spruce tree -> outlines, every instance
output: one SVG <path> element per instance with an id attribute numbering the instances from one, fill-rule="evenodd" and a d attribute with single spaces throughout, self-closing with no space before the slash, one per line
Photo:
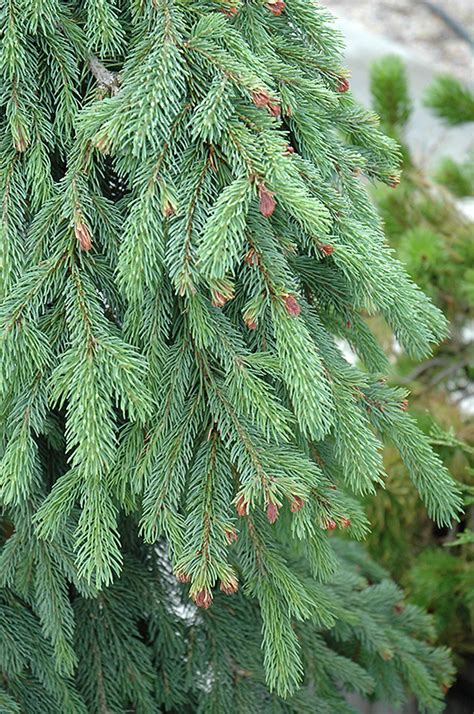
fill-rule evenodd
<path id="1" fill-rule="evenodd" d="M 430 620 L 416 607 L 402 605 L 400 592 L 351 540 L 363 538 L 369 526 L 359 499 L 383 483 L 382 440 L 395 444 L 432 519 L 448 525 L 461 508 L 458 490 L 407 410 L 406 393 L 383 382 L 387 360 L 364 317 L 381 314 L 408 355 L 421 359 L 447 333 L 444 319 L 394 259 L 366 190 L 366 180 L 399 185 L 398 149 L 378 128 L 377 117 L 354 102 L 341 58 L 341 41 L 323 10 L 301 0 L 84 0 L 2 0 L 0 11 L 1 358 L 0 363 L 0 712 L 65 712 L 351 712 L 347 690 L 401 702 L 407 689 L 416 693 L 423 711 L 438 712 L 452 673 L 446 650 L 433 648 Z M 344 357 L 341 340 L 349 342 L 364 366 L 352 366 Z"/>

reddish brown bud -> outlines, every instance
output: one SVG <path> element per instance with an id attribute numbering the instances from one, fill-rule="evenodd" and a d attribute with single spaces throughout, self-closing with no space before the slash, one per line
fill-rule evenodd
<path id="1" fill-rule="evenodd" d="M 404 605 L 401 603 L 399 603 L 394 606 L 394 612 L 397 614 L 401 614 L 404 610 Z"/>
<path id="2" fill-rule="evenodd" d="M 229 17 L 231 17 L 235 16 L 238 12 L 238 8 L 234 6 L 232 6 L 232 7 L 224 9 L 222 9 L 222 12 Z"/>
<path id="3" fill-rule="evenodd" d="M 284 296 L 284 301 L 286 309 L 289 315 L 296 316 L 300 315 L 301 311 L 301 307 L 296 299 L 293 295 L 288 294 Z"/>
<path id="4" fill-rule="evenodd" d="M 246 254 L 244 259 L 247 264 L 253 267 L 253 266 L 257 266 L 259 262 L 259 258 L 257 253 L 256 253 L 255 249 L 251 248 Z"/>
<path id="5" fill-rule="evenodd" d="M 289 144 L 288 144 L 284 151 L 284 155 L 287 156 L 297 153 L 294 147 Z"/>
<path id="6" fill-rule="evenodd" d="M 236 504 L 236 508 L 238 515 L 242 517 L 247 516 L 248 516 L 249 512 L 249 505 L 245 500 L 244 496 L 242 495 L 237 499 Z"/>
<path id="7" fill-rule="evenodd" d="M 81 222 L 76 223 L 74 228 L 76 239 L 78 240 L 81 251 L 89 251 L 92 246 L 92 242 L 91 235 L 87 226 Z"/>
<path id="8" fill-rule="evenodd" d="M 239 587 L 237 577 L 232 577 L 226 581 L 222 581 L 220 585 L 220 590 L 227 595 L 231 595 L 237 592 Z"/>
<path id="9" fill-rule="evenodd" d="M 341 519 L 341 525 L 343 529 L 347 528 L 351 525 L 351 521 L 350 519 L 345 517 Z"/>
<path id="10" fill-rule="evenodd" d="M 329 519 L 326 523 L 324 527 L 327 530 L 334 530 L 337 528 L 337 524 L 333 519 Z"/>
<path id="11" fill-rule="evenodd" d="M 351 329 L 352 327 L 352 323 L 349 319 L 346 323 L 346 327 L 347 329 Z"/>
<path id="12" fill-rule="evenodd" d="M 328 256 L 332 255 L 334 252 L 334 246 L 329 244 L 323 244 L 319 246 L 320 251 L 324 254 L 322 255 Z"/>
<path id="13" fill-rule="evenodd" d="M 269 103 L 267 107 L 268 110 L 271 115 L 275 117 L 279 117 L 281 112 L 281 109 L 279 105 L 274 103 Z"/>
<path id="14" fill-rule="evenodd" d="M 184 583 L 189 583 L 191 579 L 189 575 L 183 571 L 178 571 L 175 575 L 177 580 L 181 583 L 186 584 Z"/>
<path id="15" fill-rule="evenodd" d="M 227 299 L 223 294 L 218 291 L 214 290 L 212 293 L 212 305 L 219 308 L 223 307 L 226 303 Z"/>
<path id="16" fill-rule="evenodd" d="M 255 106 L 260 107 L 267 107 L 271 100 L 269 94 L 264 90 L 257 90 L 252 92 L 252 99 Z"/>
<path id="17" fill-rule="evenodd" d="M 233 528 L 227 528 L 225 531 L 225 536 L 228 543 L 230 545 L 238 540 L 238 536 L 237 531 Z"/>
<path id="18" fill-rule="evenodd" d="M 350 87 L 350 85 L 348 79 L 344 77 L 339 77 L 337 85 L 335 90 L 339 93 L 344 93 L 348 91 Z"/>
<path id="19" fill-rule="evenodd" d="M 196 605 L 201 608 L 208 609 L 212 605 L 213 597 L 212 592 L 208 590 L 201 590 L 193 595 L 192 597 Z"/>
<path id="20" fill-rule="evenodd" d="M 400 403 L 400 409 L 405 412 L 408 410 L 409 406 L 409 401 L 406 399 Z"/>
<path id="21" fill-rule="evenodd" d="M 175 208 L 171 202 L 170 201 L 166 201 L 163 207 L 163 213 L 164 217 L 170 217 L 174 215 L 175 213 Z"/>
<path id="22" fill-rule="evenodd" d="M 255 331 L 257 328 L 257 323 L 255 319 L 248 319 L 247 321 L 246 319 L 246 324 L 247 328 L 251 331 Z"/>
<path id="23" fill-rule="evenodd" d="M 268 502 L 266 513 L 268 521 L 272 524 L 274 524 L 277 520 L 279 516 L 279 510 L 277 505 L 271 502 L 269 504 Z"/>
<path id="24" fill-rule="evenodd" d="M 400 184 L 401 179 L 400 176 L 390 176 L 388 180 L 388 186 L 394 189 L 396 189 Z"/>
<path id="25" fill-rule="evenodd" d="M 259 189 L 259 205 L 260 211 L 264 217 L 268 217 L 272 216 L 275 210 L 276 206 L 276 202 L 274 198 L 274 194 L 267 189 L 264 184 L 260 184 Z"/>
<path id="26" fill-rule="evenodd" d="M 266 5 L 267 9 L 271 11 L 276 17 L 282 14 L 286 6 L 285 2 L 282 0 L 269 0 Z"/>
<path id="27" fill-rule="evenodd" d="M 291 502 L 290 507 L 290 511 L 293 513 L 300 511 L 304 508 L 305 504 L 305 502 L 302 498 L 298 496 L 294 496 L 292 501 Z"/>

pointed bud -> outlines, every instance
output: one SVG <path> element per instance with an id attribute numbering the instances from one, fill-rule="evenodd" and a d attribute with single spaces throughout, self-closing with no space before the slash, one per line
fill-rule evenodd
<path id="1" fill-rule="evenodd" d="M 163 209 L 163 213 L 164 217 L 170 217 L 174 215 L 176 211 L 176 207 L 168 200 L 164 203 Z"/>
<path id="2" fill-rule="evenodd" d="M 220 590 L 227 595 L 231 595 L 237 592 L 239 587 L 237 578 L 235 576 L 231 576 L 228 580 L 221 582 L 220 586 Z"/>
<path id="3" fill-rule="evenodd" d="M 236 504 L 236 509 L 239 516 L 244 517 L 244 516 L 248 516 L 249 512 L 249 505 L 245 500 L 244 496 L 242 495 L 237 499 Z"/>
<path id="4" fill-rule="evenodd" d="M 324 254 L 322 255 L 328 256 L 332 255 L 334 252 L 334 246 L 329 244 L 323 244 L 319 246 L 320 251 Z"/>
<path id="5" fill-rule="evenodd" d="M 351 519 L 345 517 L 341 519 L 341 525 L 343 529 L 350 527 L 351 523 Z"/>
<path id="6" fill-rule="evenodd" d="M 255 319 L 247 319 L 246 321 L 246 325 L 249 330 L 251 331 L 255 331 L 257 328 L 257 323 Z"/>
<path id="7" fill-rule="evenodd" d="M 238 540 L 238 536 L 237 532 L 235 528 L 228 528 L 226 529 L 225 530 L 225 536 L 228 544 L 230 545 Z"/>
<path id="8" fill-rule="evenodd" d="M 288 144 L 284 151 L 284 156 L 289 156 L 296 153 L 296 151 L 294 147 L 289 144 Z"/>
<path id="9" fill-rule="evenodd" d="M 213 598 L 212 591 L 205 589 L 193 594 L 192 598 L 197 606 L 204 609 L 208 609 L 212 604 Z"/>
<path id="10" fill-rule="evenodd" d="M 273 116 L 278 118 L 280 116 L 281 110 L 279 105 L 278 104 L 270 103 L 267 108 L 268 108 L 269 113 Z"/>
<path id="11" fill-rule="evenodd" d="M 272 216 L 275 210 L 276 206 L 276 202 L 274 198 L 274 194 L 267 189 L 264 184 L 260 184 L 259 191 L 259 205 L 260 211 L 264 217 L 268 217 Z"/>
<path id="12" fill-rule="evenodd" d="M 244 259 L 247 264 L 252 267 L 257 266 L 259 262 L 259 258 L 257 253 L 256 253 L 255 249 L 251 248 L 246 254 Z"/>
<path id="13" fill-rule="evenodd" d="M 293 514 L 294 513 L 301 511 L 304 507 L 305 506 L 305 502 L 302 498 L 298 496 L 294 496 L 292 501 L 291 502 L 290 506 L 290 510 Z"/>
<path id="14" fill-rule="evenodd" d="M 90 250 L 92 246 L 92 242 L 91 235 L 87 226 L 81 222 L 76 223 L 74 228 L 76 239 L 78 240 L 79 244 L 81 250 L 86 252 Z"/>
<path id="15" fill-rule="evenodd" d="M 337 528 L 337 524 L 333 519 L 329 519 L 326 523 L 324 527 L 324 529 L 329 530 L 331 531 L 336 529 Z"/>
<path id="16" fill-rule="evenodd" d="M 408 410 L 409 406 L 409 401 L 406 399 L 400 403 L 400 409 L 405 412 Z"/>
<path id="17" fill-rule="evenodd" d="M 279 510 L 277 505 L 271 502 L 267 505 L 267 509 L 266 512 L 267 518 L 270 523 L 270 524 L 274 524 L 277 520 L 279 516 Z"/>
<path id="18" fill-rule="evenodd" d="M 260 107 L 267 107 L 271 100 L 269 94 L 264 90 L 257 90 L 252 92 L 252 99 L 255 106 Z"/>
<path id="19" fill-rule="evenodd" d="M 394 176 L 390 176 L 388 179 L 388 186 L 394 189 L 396 189 L 400 184 L 401 180 L 400 176 L 396 175 Z"/>
<path id="20" fill-rule="evenodd" d="M 189 575 L 183 571 L 177 571 L 175 575 L 176 579 L 181 583 L 186 584 L 184 583 L 188 583 L 192 580 L 191 579 Z"/>
<path id="21" fill-rule="evenodd" d="M 348 79 L 344 77 L 339 77 L 337 85 L 335 90 L 339 93 L 344 93 L 348 91 L 350 87 L 350 85 Z"/>
<path id="22" fill-rule="evenodd" d="M 222 308 L 227 303 L 227 299 L 223 294 L 218 291 L 214 290 L 212 293 L 212 305 L 215 307 Z"/>
<path id="23" fill-rule="evenodd" d="M 288 294 L 284 296 L 284 301 L 286 309 L 289 315 L 296 316 L 300 315 L 301 311 L 301 307 L 296 299 L 293 295 Z"/>
<path id="24" fill-rule="evenodd" d="M 286 6 L 285 2 L 282 0 L 269 0 L 266 5 L 267 9 L 271 11 L 276 17 L 282 14 Z"/>

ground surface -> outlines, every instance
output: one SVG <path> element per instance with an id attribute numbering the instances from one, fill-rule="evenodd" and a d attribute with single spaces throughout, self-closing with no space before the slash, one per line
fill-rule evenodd
<path id="1" fill-rule="evenodd" d="M 354 20 L 370 31 L 387 37 L 417 54 L 427 64 L 432 65 L 435 72 L 451 72 L 468 81 L 473 79 L 473 67 L 472 52 L 467 43 L 463 42 L 439 17 L 434 14 L 422 0 L 320 0 L 324 5 L 342 19 L 346 21 Z M 474 38 L 474 2 L 470 0 L 432 0 L 432 4 L 446 11 Z"/>

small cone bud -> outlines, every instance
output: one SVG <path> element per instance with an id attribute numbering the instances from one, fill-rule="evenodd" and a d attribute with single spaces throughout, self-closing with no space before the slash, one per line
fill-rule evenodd
<path id="1" fill-rule="evenodd" d="M 334 246 L 329 244 L 324 244 L 319 247 L 321 252 L 324 254 L 322 255 L 328 256 L 332 255 L 334 252 Z"/>
<path id="2" fill-rule="evenodd" d="M 270 103 L 269 105 L 268 103 L 268 110 L 271 115 L 275 117 L 279 117 L 281 112 L 280 106 L 277 104 Z"/>
<path id="3" fill-rule="evenodd" d="M 256 253 L 255 249 L 251 248 L 246 254 L 244 259 L 247 264 L 253 267 L 253 266 L 257 266 L 259 262 L 258 254 Z"/>
<path id="4" fill-rule="evenodd" d="M 406 399 L 400 403 L 400 409 L 405 412 L 408 410 L 409 406 L 409 401 Z"/>
<path id="5" fill-rule="evenodd" d="M 284 301 L 286 309 L 289 315 L 294 316 L 298 316 L 301 312 L 301 308 L 295 297 L 292 295 L 288 294 L 284 296 Z"/>
<path id="6" fill-rule="evenodd" d="M 342 518 L 341 521 L 341 526 L 344 528 L 348 528 L 351 524 L 351 520 L 348 518 Z"/>
<path id="7" fill-rule="evenodd" d="M 272 216 L 275 210 L 276 206 L 276 202 L 274 198 L 274 194 L 269 191 L 262 183 L 259 188 L 259 205 L 260 211 L 264 217 L 268 217 Z"/>
<path id="8" fill-rule="evenodd" d="M 284 155 L 287 156 L 289 156 L 296 153 L 296 151 L 294 147 L 289 144 L 288 144 L 284 151 Z"/>
<path id="9" fill-rule="evenodd" d="M 189 575 L 183 571 L 178 571 L 175 575 L 177 580 L 181 583 L 186 584 L 184 583 L 189 583 L 191 579 Z"/>
<path id="10" fill-rule="evenodd" d="M 170 201 L 166 201 L 163 207 L 163 213 L 164 217 L 170 217 L 174 215 L 176 211 L 174 206 L 173 205 Z"/>
<path id="11" fill-rule="evenodd" d="M 380 655 L 384 661 L 388 661 L 392 660 L 394 655 L 393 654 L 390 650 L 383 650 L 380 654 Z"/>
<path id="12" fill-rule="evenodd" d="M 346 323 L 346 327 L 347 329 L 351 329 L 352 327 L 352 323 L 349 319 Z"/>
<path id="13" fill-rule="evenodd" d="M 192 597 L 194 601 L 197 606 L 204 609 L 208 609 L 212 604 L 213 599 L 212 592 L 206 589 L 195 593 Z"/>
<path id="14" fill-rule="evenodd" d="M 251 331 L 255 331 L 257 328 L 257 322 L 253 319 L 248 319 L 250 320 L 246 320 L 246 324 L 247 328 Z"/>
<path id="15" fill-rule="evenodd" d="M 237 578 L 231 577 L 229 580 L 221 582 L 220 589 L 224 594 L 230 595 L 235 594 L 238 590 L 239 587 Z"/>
<path id="16" fill-rule="evenodd" d="M 252 99 L 255 106 L 260 107 L 267 107 L 270 102 L 270 97 L 266 91 L 262 90 L 252 92 Z"/>
<path id="17" fill-rule="evenodd" d="M 227 299 L 223 294 L 218 291 L 213 291 L 212 294 L 212 306 L 222 308 L 227 303 Z"/>
<path id="18" fill-rule="evenodd" d="M 329 519 L 326 523 L 325 525 L 325 529 L 331 531 L 336 529 L 337 528 L 337 524 L 333 519 Z"/>
<path id="19" fill-rule="evenodd" d="M 304 507 L 305 506 L 305 502 L 302 498 L 298 496 L 294 496 L 292 501 L 291 502 L 290 506 L 290 510 L 293 514 L 294 513 L 301 511 Z"/>
<path id="20" fill-rule="evenodd" d="M 237 531 L 233 528 L 229 528 L 225 530 L 225 536 L 228 544 L 230 545 L 238 540 L 238 536 Z"/>
<path id="21" fill-rule="evenodd" d="M 336 89 L 337 93 L 344 93 L 348 91 L 350 87 L 350 85 L 348 79 L 344 77 L 340 77 L 337 84 Z"/>
<path id="22" fill-rule="evenodd" d="M 286 6 L 285 2 L 282 0 L 270 0 L 266 5 L 267 9 L 271 11 L 276 17 L 282 14 Z"/>
<path id="23" fill-rule="evenodd" d="M 271 502 L 267 505 L 267 508 L 266 513 L 268 521 L 272 524 L 274 524 L 277 520 L 279 516 L 279 510 L 276 504 L 275 504 Z"/>
<path id="24" fill-rule="evenodd" d="M 401 603 L 399 603 L 394 606 L 394 611 L 396 614 L 400 614 L 403 612 L 404 608 L 403 604 Z"/>
<path id="25" fill-rule="evenodd" d="M 76 239 L 78 240 L 79 244 L 81 250 L 87 252 L 92 248 L 92 242 L 91 235 L 87 226 L 81 222 L 76 223 L 74 228 Z"/>
<path id="26" fill-rule="evenodd" d="M 247 516 L 248 516 L 249 510 L 249 506 L 247 502 L 245 500 L 244 496 L 240 496 L 237 501 L 236 504 L 236 508 L 238 515 L 242 517 Z"/>
<path id="27" fill-rule="evenodd" d="M 401 182 L 400 176 L 390 176 L 388 180 L 388 186 L 394 189 L 396 189 L 400 184 L 400 180 Z"/>

